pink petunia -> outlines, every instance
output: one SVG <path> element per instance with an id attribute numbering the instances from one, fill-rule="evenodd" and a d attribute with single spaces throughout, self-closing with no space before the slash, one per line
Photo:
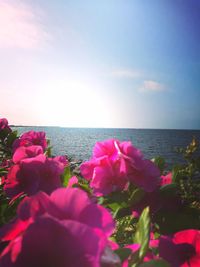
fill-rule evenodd
<path id="1" fill-rule="evenodd" d="M 47 143 L 46 136 L 45 132 L 27 131 L 29 132 L 27 132 L 23 134 L 17 139 L 15 141 L 13 144 L 13 152 L 15 152 L 18 147 L 25 146 L 38 145 L 42 147 L 44 151 L 47 147 Z"/>
<path id="2" fill-rule="evenodd" d="M 43 154 L 43 148 L 40 146 L 36 145 L 32 145 L 27 147 L 23 146 L 22 146 L 16 149 L 15 153 L 13 155 L 12 159 L 14 163 L 19 163 L 22 159 L 29 158 L 33 158 L 39 155 L 39 154 Z"/>
<path id="3" fill-rule="evenodd" d="M 170 171 L 168 174 L 164 175 L 161 176 L 161 186 L 165 185 L 173 183 L 172 182 L 172 174 Z"/>
<path id="4" fill-rule="evenodd" d="M 0 132 L 2 130 L 6 130 L 11 131 L 11 130 L 8 124 L 8 120 L 5 118 L 1 118 L 0 121 Z"/>
<path id="5" fill-rule="evenodd" d="M 72 186 L 78 184 L 78 178 L 76 176 L 72 176 L 69 180 L 68 185 L 68 187 L 74 187 Z"/>
<path id="6" fill-rule="evenodd" d="M 170 263 L 172 267 L 196 267 L 200 266 L 200 232 L 199 230 L 191 229 L 187 229 L 189 230 L 185 230 L 175 233 L 172 237 L 170 236 L 161 236 L 160 240 L 159 241 L 159 255 L 164 259 Z"/>
<path id="7" fill-rule="evenodd" d="M 53 267 L 57 266 L 62 267 L 78 267 L 82 266 L 93 267 L 98 267 L 102 266 L 100 262 L 105 260 L 106 251 L 109 245 L 108 237 L 111 235 L 114 229 L 114 222 L 109 212 L 104 208 L 94 203 L 90 200 L 85 192 L 79 189 L 71 188 L 62 188 L 56 190 L 49 196 L 42 192 L 40 192 L 34 196 L 25 198 L 19 205 L 17 215 L 17 220 L 3 227 L 0 232 L 0 240 L 9 242 L 7 246 L 0 255 L 0 267 Z M 106 260 L 111 260 L 104 266 L 115 266 L 111 263 L 116 261 L 116 256 L 110 253 Z"/>
<path id="8" fill-rule="evenodd" d="M 160 173 L 156 165 L 149 160 L 144 159 L 142 153 L 129 142 L 121 142 L 115 139 L 111 139 L 103 142 L 97 142 L 93 150 L 93 156 L 90 161 L 85 162 L 81 165 L 80 169 L 82 174 L 84 178 L 90 181 L 90 186 L 94 189 L 94 194 L 99 195 L 105 195 L 110 193 L 116 191 L 126 190 L 128 187 L 128 183 L 132 183 L 148 192 L 153 192 L 158 185 Z"/>
<path id="9" fill-rule="evenodd" d="M 63 157 L 49 158 L 43 154 L 39 154 L 39 155 L 32 158 L 26 158 L 22 160 L 17 164 L 12 166 L 9 171 L 6 178 L 5 182 L 4 189 L 8 197 L 12 198 L 16 196 L 21 193 L 29 195 L 34 195 L 40 190 L 45 192 L 49 194 L 54 190 L 59 187 L 61 187 L 61 180 L 60 176 L 63 174 L 65 166 L 66 166 L 67 162 Z"/>

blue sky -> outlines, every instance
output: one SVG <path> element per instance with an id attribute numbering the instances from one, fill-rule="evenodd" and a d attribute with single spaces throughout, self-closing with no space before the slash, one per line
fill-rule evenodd
<path id="1" fill-rule="evenodd" d="M 75 127 L 175 128 L 190 129 L 200 129 L 200 15 L 200 0 L 122 0 L 80 1 L 20 0 L 0 0 L 0 93 L 1 97 L 0 116 L 9 118 L 10 123 L 28 125 L 51 125 Z"/>

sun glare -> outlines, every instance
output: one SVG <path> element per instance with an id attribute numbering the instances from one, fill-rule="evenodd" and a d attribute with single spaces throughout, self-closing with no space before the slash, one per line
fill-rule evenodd
<path id="1" fill-rule="evenodd" d="M 104 89 L 102 92 L 101 88 L 96 86 L 97 82 L 95 84 L 92 82 L 78 80 L 78 81 L 60 81 L 51 82 L 51 84 L 46 85 L 42 99 L 46 99 L 45 103 L 45 109 L 42 113 L 43 120 L 49 122 L 49 124 L 52 124 L 52 120 L 57 126 L 73 127 L 77 127 L 77 125 L 81 127 L 101 127 L 105 125 L 110 126 L 113 120 L 110 110 L 112 108 L 108 93 Z"/>

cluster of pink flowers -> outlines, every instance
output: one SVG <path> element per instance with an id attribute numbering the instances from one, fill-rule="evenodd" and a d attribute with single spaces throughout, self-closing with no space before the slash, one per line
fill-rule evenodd
<path id="1" fill-rule="evenodd" d="M 20 138 L 16 139 L 13 145 L 13 150 L 15 151 L 18 147 L 25 146 L 25 147 L 33 145 L 37 145 L 41 146 L 44 151 L 47 147 L 47 143 L 46 136 L 45 132 L 41 132 L 29 131 L 20 136 Z"/>
<path id="2" fill-rule="evenodd" d="M 114 232 L 114 221 L 110 213 L 103 207 L 94 203 L 85 192 L 79 189 L 72 188 L 73 184 L 77 184 L 78 180 L 75 176 L 69 180 L 68 188 L 62 188 L 62 183 L 61 176 L 64 172 L 64 170 L 69 164 L 65 156 L 59 156 L 52 158 L 46 156 L 47 142 L 45 132 L 38 132 L 30 131 L 17 138 L 13 144 L 13 153 L 8 170 L 7 175 L 1 179 L 4 191 L 9 198 L 13 201 L 22 195 L 26 196 L 20 203 L 17 210 L 17 217 L 9 224 L 7 224 L 0 229 L 0 241 L 7 244 L 4 250 L 0 246 L 0 267 L 16 267 L 39 266 L 44 267 L 57 266 L 64 267 L 69 266 L 73 267 L 86 266 L 96 267 L 105 266 L 113 266 L 120 263 L 119 257 L 112 252 L 108 238 Z M 6 120 L 1 123 L 6 127 Z"/>
<path id="3" fill-rule="evenodd" d="M 123 248 L 129 249 L 131 254 L 121 260 L 115 252 L 120 246 L 109 238 L 116 232 L 115 222 L 109 210 L 98 202 L 98 200 L 107 199 L 112 192 L 127 194 L 127 200 L 130 201 L 129 216 L 139 217 L 146 206 L 150 207 L 149 223 L 152 215 L 161 209 L 168 212 L 182 205 L 180 197 L 175 194 L 168 199 L 162 196 L 162 189 L 170 186 L 173 182 L 171 171 L 165 175 L 161 175 L 159 168 L 151 161 L 144 158 L 143 154 L 129 142 L 124 142 L 114 139 L 96 143 L 91 159 L 81 164 L 80 168 L 82 176 L 87 180 L 87 188 L 88 194 L 81 189 L 76 187 L 81 187 L 78 181 L 83 180 L 73 175 L 65 187 L 61 178 L 69 164 L 65 156 L 51 157 L 47 156 L 48 143 L 44 132 L 28 131 L 15 140 L 12 146 L 12 157 L 1 162 L 1 167 L 9 172 L 5 175 L 0 177 L 0 185 L 9 200 L 9 206 L 20 196 L 24 196 L 17 208 L 17 214 L 11 221 L 0 228 L 0 267 L 67 267 L 121 267 L 128 267 L 135 258 L 139 257 L 142 243 L 124 244 Z M 185 229 L 167 236 L 160 234 L 156 240 L 152 231 L 153 223 L 149 228 L 145 225 L 141 236 L 146 235 L 147 240 L 151 237 L 145 252 L 141 257 L 136 265 L 142 263 L 150 261 L 150 266 L 154 266 L 154 261 L 165 260 L 171 267 L 200 267 L 200 231 L 196 229 Z M 6 119 L 0 119 L 0 133 L 6 130 L 8 134 L 12 131 Z M 136 200 L 138 205 L 132 206 L 130 194 L 138 190 L 144 196 Z"/>
<path id="4" fill-rule="evenodd" d="M 139 187 L 143 189 L 147 192 L 151 192 L 155 190 L 159 183 L 160 179 L 160 172 L 156 165 L 151 161 L 144 158 L 140 150 L 139 150 L 132 145 L 131 142 L 120 142 L 114 139 L 103 142 L 97 142 L 94 148 L 93 152 L 93 156 L 90 161 L 85 162 L 81 166 L 81 172 L 84 178 L 90 181 L 90 185 L 93 190 L 94 194 L 98 196 L 102 195 L 106 195 L 112 192 L 126 190 L 128 187 L 129 183 L 133 183 L 134 185 Z"/>
<path id="5" fill-rule="evenodd" d="M 30 131 L 23 134 L 20 138 L 15 141 L 13 145 L 14 149 L 13 157 L 12 158 L 13 164 L 10 168 L 6 177 L 4 181 L 4 189 L 8 197 L 15 198 L 23 194 L 30 195 L 36 194 L 39 191 L 43 191 L 49 194 L 54 190 L 62 186 L 60 177 L 63 173 L 66 166 L 67 166 L 68 162 L 65 156 L 59 156 L 54 158 L 50 158 L 45 155 L 45 150 L 47 147 L 47 143 L 46 138 L 44 132 L 38 132 Z"/>

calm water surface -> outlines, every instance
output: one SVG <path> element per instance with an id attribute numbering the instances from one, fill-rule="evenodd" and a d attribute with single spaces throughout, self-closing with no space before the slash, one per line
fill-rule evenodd
<path id="1" fill-rule="evenodd" d="M 112 138 L 116 138 L 122 141 L 130 141 L 143 152 L 146 158 L 152 158 L 159 155 L 165 157 L 169 167 L 175 163 L 181 162 L 181 157 L 174 151 L 176 147 L 183 147 L 187 146 L 194 135 L 200 142 L 200 130 L 172 130 L 138 129 L 108 129 L 80 128 L 72 128 L 50 127 L 17 127 L 18 132 L 22 133 L 29 130 L 42 131 L 46 132 L 47 136 L 50 140 L 53 147 L 53 155 L 61 155 L 63 154 L 68 155 L 74 159 L 86 160 L 90 158 L 92 153 L 92 148 L 96 142 Z"/>

